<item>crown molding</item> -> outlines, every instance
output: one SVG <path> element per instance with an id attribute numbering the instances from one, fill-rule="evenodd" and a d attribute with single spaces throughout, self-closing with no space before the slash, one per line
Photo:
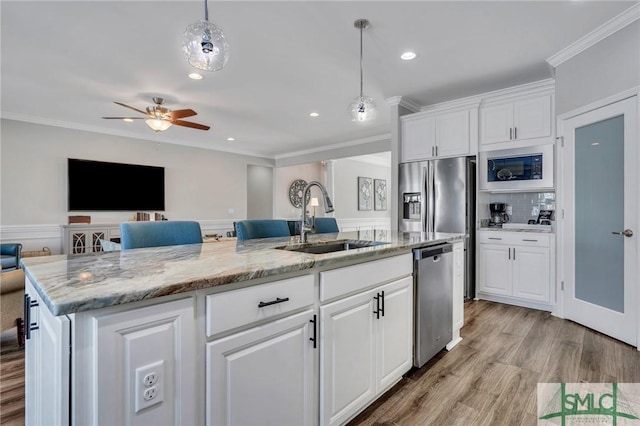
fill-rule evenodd
<path id="1" fill-rule="evenodd" d="M 506 101 L 524 96 L 535 95 L 545 93 L 553 94 L 555 89 L 555 80 L 551 78 L 549 79 L 542 80 L 535 82 L 529 83 L 498 90 L 480 95 L 482 99 L 481 104 Z"/>
<path id="2" fill-rule="evenodd" d="M 424 106 L 421 108 L 421 112 L 429 112 L 427 113 L 436 112 L 443 112 L 451 110 L 478 108 L 482 100 L 483 96 L 477 95 L 473 96 L 440 103 Z"/>
<path id="3" fill-rule="evenodd" d="M 613 34 L 639 19 L 640 19 L 640 3 L 636 3 L 631 7 L 615 17 L 606 22 L 594 30 L 587 34 L 557 53 L 545 60 L 554 68 L 589 48 Z"/>
<path id="4" fill-rule="evenodd" d="M 275 156 L 275 160 L 301 156 L 321 152 L 342 148 L 360 145 L 363 145 L 374 142 L 378 142 L 391 139 L 390 133 L 386 133 L 365 138 L 348 141 L 325 146 L 278 155 Z"/>
<path id="5" fill-rule="evenodd" d="M 405 108 L 412 112 L 417 112 L 421 110 L 421 106 L 414 101 L 410 99 L 405 96 L 396 96 L 389 98 L 385 99 L 388 105 L 393 106 L 400 106 Z"/>

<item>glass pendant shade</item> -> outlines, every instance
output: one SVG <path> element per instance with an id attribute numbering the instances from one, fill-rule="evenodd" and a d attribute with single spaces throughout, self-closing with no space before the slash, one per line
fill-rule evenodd
<path id="1" fill-rule="evenodd" d="M 364 96 L 357 96 L 352 102 L 349 106 L 349 111 L 353 122 L 354 121 L 361 122 L 374 120 L 376 116 L 376 106 L 374 101 L 372 97 Z"/>
<path id="2" fill-rule="evenodd" d="M 150 128 L 157 132 L 161 132 L 166 130 L 173 125 L 172 124 L 171 122 L 160 118 L 149 118 L 145 120 L 145 122 Z"/>
<path id="3" fill-rule="evenodd" d="M 230 48 L 221 29 L 207 20 L 202 20 L 187 26 L 183 34 L 183 50 L 190 64 L 194 67 L 202 70 L 211 71 L 216 71 L 222 69 L 227 62 Z"/>

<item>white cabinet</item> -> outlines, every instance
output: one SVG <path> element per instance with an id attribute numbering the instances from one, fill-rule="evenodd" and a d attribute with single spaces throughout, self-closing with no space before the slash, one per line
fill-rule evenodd
<path id="1" fill-rule="evenodd" d="M 313 274 L 235 290 L 206 295 L 206 335 L 214 339 L 206 344 L 206 425 L 317 425 L 317 374 L 318 320 L 315 311 L 312 307 L 316 300 Z"/>
<path id="2" fill-rule="evenodd" d="M 554 239 L 552 234 L 491 231 L 479 232 L 478 259 L 478 274 L 479 296 L 486 299 L 506 302 L 510 301 L 520 305 L 545 309 L 550 309 L 552 303 L 551 296 L 553 292 L 554 281 L 553 274 Z"/>
<path id="3" fill-rule="evenodd" d="M 25 331 L 27 335 L 25 342 L 25 387 L 26 391 L 25 400 L 25 425 L 70 425 L 69 403 L 70 393 L 70 323 L 67 317 L 55 317 L 48 310 L 27 278 L 25 289 L 25 304 L 29 304 L 25 317 Z"/>
<path id="4" fill-rule="evenodd" d="M 504 149 L 505 147 L 494 148 L 490 145 L 506 142 L 517 142 L 535 139 L 546 138 L 542 143 L 549 143 L 549 139 L 552 135 L 552 94 L 525 98 L 498 104 L 489 103 L 480 108 L 480 144 L 485 149 Z"/>
<path id="5" fill-rule="evenodd" d="M 410 369 L 412 364 L 413 318 L 413 284 L 411 276 L 325 305 L 320 308 L 322 342 L 321 347 L 321 409 L 320 420 L 322 425 L 334 425 L 343 424 L 364 408 L 375 398 L 399 380 L 404 373 Z"/>
<path id="6" fill-rule="evenodd" d="M 316 383 L 314 365 L 317 330 L 316 317 L 312 309 L 261 325 L 208 343 L 206 349 L 206 425 L 262 425 L 266 426 L 295 425 L 312 425 L 317 423 L 317 407 L 314 401 Z"/>
<path id="7" fill-rule="evenodd" d="M 84 224 L 75 224 L 71 225 L 63 225 L 63 252 L 66 254 L 82 254 L 103 251 L 100 240 L 115 241 L 119 241 L 120 233 L 118 224 L 102 224 L 98 225 Z"/>
<path id="8" fill-rule="evenodd" d="M 477 108 L 438 113 L 428 112 L 422 112 L 401 117 L 402 162 L 408 162 L 441 157 L 451 157 L 467 155 L 476 151 L 471 149 L 471 144 L 477 140 L 471 136 L 477 131 L 477 119 L 473 119 L 473 115 L 477 116 Z"/>

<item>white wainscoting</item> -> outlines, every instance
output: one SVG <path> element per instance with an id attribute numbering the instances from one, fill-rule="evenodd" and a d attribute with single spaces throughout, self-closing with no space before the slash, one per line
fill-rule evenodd
<path id="1" fill-rule="evenodd" d="M 63 226 L 58 224 L 48 225 L 8 225 L 0 227 L 0 241 L 7 243 L 22 243 L 24 251 L 37 250 L 47 247 L 51 250 L 52 254 L 59 254 L 64 253 L 63 246 Z M 390 230 L 390 218 L 337 218 L 338 226 L 342 232 L 357 231 L 362 233 L 361 238 L 375 238 L 374 231 Z M 227 232 L 233 230 L 233 219 L 221 219 L 219 220 L 199 220 L 203 235 L 219 235 L 226 236 Z M 104 224 L 90 224 L 99 227 L 104 227 Z"/>

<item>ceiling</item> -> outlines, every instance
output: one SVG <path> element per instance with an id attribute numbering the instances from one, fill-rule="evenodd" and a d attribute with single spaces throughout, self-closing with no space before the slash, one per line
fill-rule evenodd
<path id="1" fill-rule="evenodd" d="M 180 49 L 183 28 L 204 17 L 204 1 L 0 1 L 1 28 L 1 116 L 7 118 L 272 158 L 331 145 L 373 140 L 389 133 L 389 108 L 384 99 L 404 95 L 422 106 L 552 77 L 545 60 L 637 2 L 612 1 L 407 1 L 209 1 L 209 20 L 223 29 L 231 48 L 230 58 L 223 71 L 203 73 L 205 78 L 197 82 L 186 77 L 192 70 Z M 142 109 L 152 104 L 152 96 L 164 96 L 170 109 L 193 108 L 199 115 L 187 119 L 213 127 L 207 132 L 174 126 L 162 133 L 155 133 L 140 120 L 129 123 L 100 117 L 129 115 L 131 111 L 112 103 L 118 101 Z M 362 17 L 372 22 L 364 32 L 364 93 L 375 98 L 379 112 L 375 122 L 352 123 L 346 109 L 359 90 L 359 33 L 352 23 Z M 414 61 L 402 61 L 398 56 L 407 49 L 419 54 Z M 313 110 L 321 115 L 315 119 L 308 116 Z"/>

